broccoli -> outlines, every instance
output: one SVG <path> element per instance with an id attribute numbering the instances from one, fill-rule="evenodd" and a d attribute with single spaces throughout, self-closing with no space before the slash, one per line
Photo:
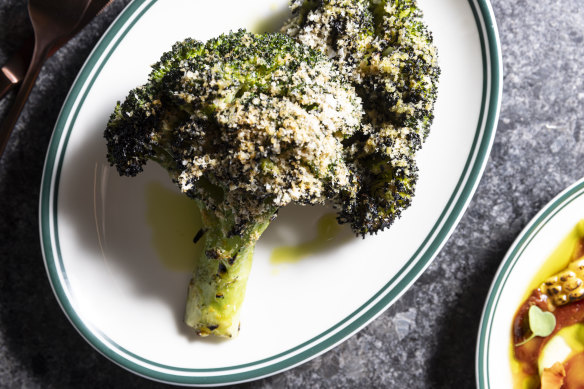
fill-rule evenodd
<path id="1" fill-rule="evenodd" d="M 356 234 L 364 236 L 388 228 L 411 202 L 417 177 L 414 155 L 426 137 L 432 118 L 439 72 L 431 36 L 420 20 L 420 14 L 412 1 L 326 0 L 292 1 L 293 15 L 280 33 L 258 35 L 242 30 L 219 36 L 204 43 L 190 39 L 177 43 L 154 64 L 147 83 L 131 91 L 123 102 L 118 102 L 105 130 L 109 161 L 121 175 L 135 176 L 149 159 L 165 168 L 181 191 L 196 201 L 202 214 L 205 247 L 194 271 L 188 291 L 185 320 L 198 334 L 231 337 L 238 333 L 239 315 L 256 242 L 282 206 L 292 203 L 307 205 L 329 203 L 337 209 L 339 223 L 349 223 Z"/>
<path id="2" fill-rule="evenodd" d="M 358 185 L 357 178 L 346 160 L 344 142 L 360 130 L 363 113 L 361 100 L 333 63 L 326 56 L 281 34 L 257 35 L 242 30 L 201 43 L 190 39 L 178 43 L 155 64 L 146 84 L 131 91 L 124 102 L 117 104 L 105 131 L 109 162 L 116 166 L 121 175 L 133 176 L 140 172 L 146 160 L 154 160 L 165 168 L 182 192 L 194 199 L 201 210 L 205 242 L 204 251 L 193 274 L 188 293 L 185 321 L 203 336 L 210 334 L 229 337 L 238 333 L 240 307 L 243 299 L 255 243 L 280 208 L 289 203 L 320 204 L 328 200 L 355 197 Z"/>
<path id="3" fill-rule="evenodd" d="M 343 143 L 351 150 L 348 160 L 360 174 L 360 189 L 356 197 L 346 199 L 340 213 L 340 221 L 350 223 L 353 229 L 363 235 L 389 227 L 405 208 L 410 206 L 418 174 L 414 156 L 426 138 L 432 121 L 440 70 L 437 64 L 437 55 L 432 36 L 422 21 L 422 15 L 414 0 L 294 0 L 290 3 L 293 14 L 281 30 L 302 43 L 329 55 L 355 88 L 366 112 L 363 128 Z"/>

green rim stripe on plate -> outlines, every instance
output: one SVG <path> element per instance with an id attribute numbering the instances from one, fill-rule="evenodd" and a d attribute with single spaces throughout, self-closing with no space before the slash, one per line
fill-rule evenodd
<path id="1" fill-rule="evenodd" d="M 503 290 L 510 275 L 522 254 L 546 224 L 557 214 L 564 208 L 584 194 L 584 180 L 579 180 L 559 194 L 546 205 L 521 232 L 516 240 L 511 246 L 507 254 L 503 260 L 496 274 L 488 295 L 483 312 L 481 323 L 479 329 L 479 337 L 477 351 L 477 380 L 479 388 L 490 388 L 490 369 L 489 364 L 490 336 L 495 312 Z"/>
<path id="2" fill-rule="evenodd" d="M 445 209 L 421 246 L 397 275 L 360 308 L 328 330 L 308 341 L 282 353 L 262 360 L 235 366 L 212 369 L 184 369 L 167 366 L 146 360 L 126 350 L 98 331 L 90 327 L 79 317 L 67 296 L 66 287 L 68 283 L 63 268 L 59 245 L 57 220 L 58 186 L 65 151 L 72 126 L 66 123 L 74 123 L 80 108 L 93 83 L 115 48 L 134 24 L 157 0 L 135 0 L 124 9 L 91 54 L 75 82 L 59 117 L 47 156 L 41 189 L 41 237 L 46 266 L 52 286 L 63 309 L 75 327 L 96 349 L 121 366 L 144 376 L 162 381 L 189 384 L 216 384 L 242 381 L 259 378 L 295 366 L 328 350 L 357 331 L 380 314 L 418 277 L 448 238 L 475 190 L 486 161 L 493 140 L 499 109 L 501 85 L 500 56 L 497 33 L 488 3 L 484 0 L 478 0 L 479 13 L 475 1 L 469 0 L 478 30 L 483 62 L 483 93 L 480 115 L 470 154 L 456 188 Z M 51 238 L 51 219 L 53 223 L 54 244 Z M 485 31 L 480 24 L 485 22 Z M 221 372 L 227 373 L 222 375 L 213 374 Z"/>
<path id="3" fill-rule="evenodd" d="M 493 14 L 490 3 L 486 2 L 480 2 L 479 5 L 484 18 L 487 29 L 487 33 L 490 36 L 496 37 L 497 33 L 495 20 Z M 491 53 L 498 53 L 500 56 L 499 39 L 497 38 L 493 39 L 488 39 L 489 51 Z M 502 68 L 501 59 L 499 59 L 496 69 L 493 73 L 497 72 L 497 77 L 502 77 Z M 477 380 L 480 381 L 480 377 L 482 372 L 477 368 L 478 364 L 475 364 L 475 372 Z M 491 96 L 491 105 L 495 96 Z M 500 101 L 500 95 L 496 97 Z M 490 124 L 495 127 L 496 123 L 495 123 Z M 502 90 L 498 91 L 502 94 Z M 500 89 L 502 89 L 502 85 L 501 84 Z M 500 82 L 502 84 L 502 78 Z"/>
<path id="4" fill-rule="evenodd" d="M 49 145 L 42 178 L 40 202 L 40 213 L 41 245 L 50 282 L 60 305 L 73 325 L 92 346 L 110 358 L 115 357 L 108 349 L 99 347 L 100 341 L 77 314 L 71 302 L 67 297 L 67 292 L 62 284 L 68 285 L 66 275 L 62 271 L 61 253 L 58 241 L 58 227 L 56 214 L 58 197 L 58 187 L 65 149 L 69 138 L 71 125 L 66 126 L 69 121 L 70 113 L 75 109 L 73 119 L 69 122 L 74 123 L 79 109 L 79 96 L 83 93 L 81 101 L 85 98 L 101 69 L 114 49 L 107 51 L 106 57 L 102 57 L 108 46 L 113 41 L 113 48 L 117 47 L 123 38 L 137 21 L 150 7 L 154 3 L 150 3 L 142 7 L 143 1 L 136 1 L 129 4 L 112 24 L 89 56 L 81 71 L 75 81 L 66 99 L 56 124 L 54 132 Z M 97 65 L 98 67 L 88 86 L 85 82 L 90 76 Z M 52 245 L 51 230 L 56 239 Z M 119 33 L 121 38 L 112 41 Z"/>

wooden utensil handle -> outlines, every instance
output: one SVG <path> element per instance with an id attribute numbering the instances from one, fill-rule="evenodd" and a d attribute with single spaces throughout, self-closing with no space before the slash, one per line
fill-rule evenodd
<path id="1" fill-rule="evenodd" d="M 11 133 L 17 121 L 29 95 L 34 85 L 36 79 L 44 62 L 48 56 L 48 50 L 44 50 L 34 51 L 30 65 L 26 74 L 25 75 L 14 101 L 7 114 L 0 125 L 0 158 L 4 151 Z"/>

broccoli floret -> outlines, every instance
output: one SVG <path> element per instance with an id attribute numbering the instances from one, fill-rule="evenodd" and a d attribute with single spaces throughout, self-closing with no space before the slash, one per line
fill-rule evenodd
<path id="1" fill-rule="evenodd" d="M 375 28 L 373 16 L 368 7 L 369 3 L 367 0 L 337 0 L 333 1 L 311 0 L 292 0 L 290 6 L 293 16 L 286 22 L 281 31 L 312 48 L 318 49 L 343 65 L 339 67 L 342 73 L 353 78 L 353 74 L 363 59 L 366 52 L 373 39 Z"/>
<path id="2" fill-rule="evenodd" d="M 230 337 L 238 333 L 239 314 L 255 244 L 280 207 L 292 202 L 303 204 L 321 204 L 328 200 L 339 203 L 357 196 L 358 182 L 343 143 L 361 131 L 363 112 L 361 100 L 336 65 L 320 52 L 309 48 L 282 34 L 257 35 L 241 30 L 203 43 L 191 40 L 178 43 L 154 65 L 147 84 L 131 91 L 125 101 L 117 105 L 105 130 L 110 164 L 116 166 L 120 174 L 132 176 L 140 172 L 148 159 L 154 160 L 167 169 L 181 191 L 196 201 L 202 213 L 205 247 L 189 287 L 185 320 L 201 335 L 211 334 Z"/>
<path id="3" fill-rule="evenodd" d="M 440 70 L 437 64 L 437 55 L 431 34 L 422 21 L 422 15 L 414 0 L 292 0 L 291 5 L 293 15 L 281 30 L 302 43 L 329 55 L 337 64 L 355 88 L 362 100 L 366 115 L 362 129 L 343 142 L 349 152 L 348 160 L 354 167 L 360 182 L 358 196 L 346 198 L 340 213 L 340 221 L 350 223 L 353 229 L 361 234 L 376 232 L 390 226 L 406 207 L 410 206 L 419 172 L 415 162 L 415 154 L 427 137 L 432 120 Z"/>

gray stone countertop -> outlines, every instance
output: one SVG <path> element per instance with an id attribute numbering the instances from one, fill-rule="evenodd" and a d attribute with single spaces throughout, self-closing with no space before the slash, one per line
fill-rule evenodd
<path id="1" fill-rule="evenodd" d="M 252 388 L 304 387 L 309 388 L 379 387 L 414 388 L 470 388 L 475 386 L 475 345 L 482 308 L 495 272 L 512 242 L 533 216 L 560 191 L 584 175 L 584 108 L 584 8 L 578 0 L 536 2 L 524 0 L 492 0 L 500 34 L 504 66 L 504 87 L 500 119 L 490 158 L 476 193 L 456 230 L 428 269 L 402 298 L 362 331 L 329 352 L 289 371 L 241 386 Z M 108 361 L 82 339 L 61 311 L 48 282 L 43 264 L 38 234 L 38 193 L 45 153 L 60 108 L 77 73 L 96 42 L 128 0 L 118 0 L 46 63 L 0 162 L 0 343 L 0 388 L 152 388 L 166 386 L 137 376 Z M 24 0 L 5 0 L 0 3 L 0 64 L 4 62 L 31 31 Z M 0 119 L 4 116 L 12 94 L 0 102 Z"/>

